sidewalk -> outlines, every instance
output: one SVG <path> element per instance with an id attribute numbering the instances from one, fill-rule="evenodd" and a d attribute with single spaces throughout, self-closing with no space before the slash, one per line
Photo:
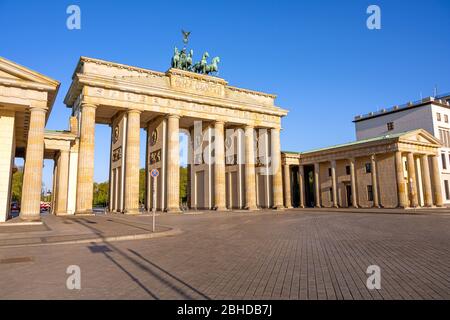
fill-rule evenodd
<path id="1" fill-rule="evenodd" d="M 107 215 L 57 217 L 52 215 L 46 215 L 42 216 L 42 223 L 34 224 L 19 224 L 17 219 L 10 220 L 9 225 L 8 223 L 0 225 L 0 247 L 10 247 L 44 245 L 116 241 L 144 239 L 166 236 L 180 233 L 180 230 L 156 224 L 156 232 L 152 233 L 152 220 L 151 216 L 139 217 L 111 214 Z"/>

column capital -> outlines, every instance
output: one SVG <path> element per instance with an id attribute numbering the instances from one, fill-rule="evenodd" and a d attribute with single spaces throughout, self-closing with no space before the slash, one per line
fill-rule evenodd
<path id="1" fill-rule="evenodd" d="M 81 106 L 80 104 L 81 109 L 88 108 L 90 108 L 97 109 L 97 105 L 89 103 L 81 103 Z"/>
<path id="2" fill-rule="evenodd" d="M 135 109 L 131 109 L 127 110 L 128 115 L 130 113 L 135 113 L 140 114 L 143 112 L 141 110 Z"/>
<path id="3" fill-rule="evenodd" d="M 44 107 L 38 106 L 32 106 L 32 105 L 29 107 L 29 111 L 32 112 L 42 112 L 47 113 L 48 109 Z"/>
<path id="4" fill-rule="evenodd" d="M 176 114 L 168 114 L 167 117 L 169 119 L 180 119 L 181 117 L 180 115 Z"/>
<path id="5" fill-rule="evenodd" d="M 218 125 L 222 124 L 220 125 L 225 125 L 225 121 L 221 120 L 218 120 L 214 121 L 214 123 L 215 125 L 220 124 Z"/>

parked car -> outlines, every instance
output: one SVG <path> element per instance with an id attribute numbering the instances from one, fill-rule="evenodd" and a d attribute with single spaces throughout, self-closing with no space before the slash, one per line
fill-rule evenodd
<path id="1" fill-rule="evenodd" d="M 45 202 L 41 201 L 40 208 L 41 211 L 49 211 L 51 207 L 51 204 L 49 202 Z"/>
<path id="2" fill-rule="evenodd" d="M 20 212 L 20 204 L 18 202 L 14 201 L 12 202 L 11 203 L 11 212 L 13 213 Z"/>

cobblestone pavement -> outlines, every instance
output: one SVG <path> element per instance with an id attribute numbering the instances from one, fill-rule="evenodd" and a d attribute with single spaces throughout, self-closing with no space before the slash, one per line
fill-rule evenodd
<path id="1" fill-rule="evenodd" d="M 293 210 L 282 213 L 269 212 L 249 213 L 209 213 L 194 215 L 169 215 L 158 217 L 158 223 L 180 229 L 184 232 L 174 236 L 144 240 L 91 244 L 51 245 L 44 246 L 0 249 L 0 298 L 89 299 L 95 298 L 106 299 L 291 299 L 450 299 L 450 215 L 414 215 L 297 211 Z M 78 265 L 81 269 L 81 290 L 67 290 L 66 285 L 68 265 Z M 368 265 L 378 265 L 381 269 L 381 290 L 367 290 L 366 285 Z M 129 221 L 150 221 L 150 217 L 126 217 Z"/>

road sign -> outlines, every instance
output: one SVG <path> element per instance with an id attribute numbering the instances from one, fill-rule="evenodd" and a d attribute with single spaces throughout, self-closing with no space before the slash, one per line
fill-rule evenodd
<path id="1" fill-rule="evenodd" d="M 154 179 L 155 178 L 159 176 L 159 170 L 155 169 L 152 169 L 151 171 L 151 175 Z"/>

